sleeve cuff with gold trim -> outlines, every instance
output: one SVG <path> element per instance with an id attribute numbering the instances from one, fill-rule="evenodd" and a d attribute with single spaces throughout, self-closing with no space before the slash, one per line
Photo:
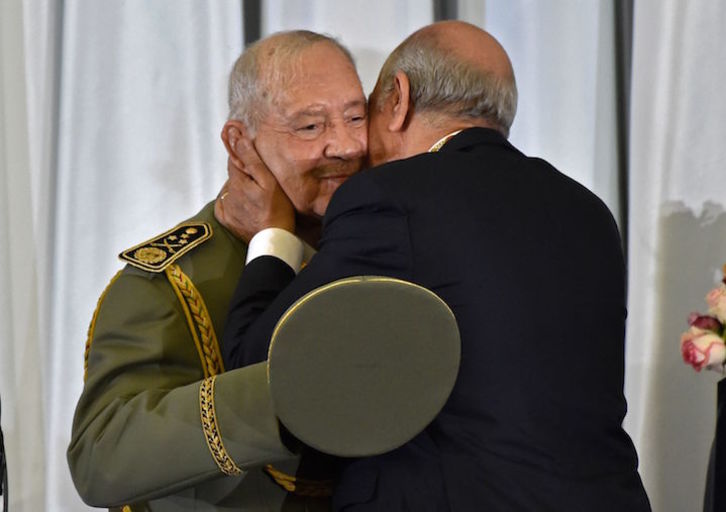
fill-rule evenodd
<path id="1" fill-rule="evenodd" d="M 201 421 L 206 441 L 211 455 L 221 472 L 229 476 L 236 476 L 241 474 L 242 470 L 237 466 L 228 453 L 223 443 L 222 438 L 217 421 L 214 402 L 214 388 L 216 376 L 212 376 L 202 381 L 199 393 Z"/>

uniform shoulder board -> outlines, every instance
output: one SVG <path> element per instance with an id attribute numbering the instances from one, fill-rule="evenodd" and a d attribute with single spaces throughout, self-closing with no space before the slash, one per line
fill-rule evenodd
<path id="1" fill-rule="evenodd" d="M 162 272 L 169 265 L 183 255 L 212 237 L 212 227 L 207 223 L 184 223 L 156 237 L 128 249 L 119 254 L 119 258 L 138 268 L 155 273 Z"/>

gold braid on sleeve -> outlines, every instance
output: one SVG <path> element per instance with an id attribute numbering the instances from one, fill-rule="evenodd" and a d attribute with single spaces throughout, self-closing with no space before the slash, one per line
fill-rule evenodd
<path id="1" fill-rule="evenodd" d="M 234 462 L 227 452 L 223 444 L 216 417 L 214 402 L 214 387 L 216 376 L 212 376 L 203 380 L 200 389 L 200 408 L 201 420 L 206 441 L 213 459 L 224 475 L 235 476 L 239 475 L 243 472 Z"/>
<path id="2" fill-rule="evenodd" d="M 224 371 L 221 353 L 210 315 L 201 295 L 187 275 L 182 271 L 180 266 L 175 263 L 167 267 L 165 271 L 174 291 L 178 298 L 184 312 L 192 336 L 199 353 L 205 377 L 216 375 Z"/>

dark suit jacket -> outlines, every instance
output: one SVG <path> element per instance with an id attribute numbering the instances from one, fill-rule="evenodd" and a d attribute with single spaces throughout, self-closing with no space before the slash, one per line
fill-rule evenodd
<path id="1" fill-rule="evenodd" d="M 726 489 L 723 484 L 726 480 L 726 379 L 721 379 L 718 384 L 717 401 L 716 431 L 712 446 L 708 468 L 703 510 L 706 512 L 716 512 L 726 510 Z"/>
<path id="2" fill-rule="evenodd" d="M 397 277 L 428 287 L 448 303 L 458 320 L 462 342 L 462 362 L 455 389 L 441 413 L 423 433 L 399 449 L 381 456 L 351 461 L 343 473 L 333 501 L 346 510 L 565 511 L 642 511 L 651 510 L 638 474 L 636 451 L 621 425 L 626 409 L 624 394 L 625 271 L 618 230 L 609 210 L 595 195 L 542 160 L 525 156 L 494 131 L 475 127 L 456 135 L 437 153 L 423 154 L 362 172 L 348 180 L 334 195 L 326 214 L 320 250 L 296 279 L 287 265 L 271 257 L 258 258 L 245 268 L 232 304 L 222 348 L 227 368 L 265 360 L 271 332 L 280 315 L 299 297 L 318 286 L 345 276 L 365 274 Z"/>

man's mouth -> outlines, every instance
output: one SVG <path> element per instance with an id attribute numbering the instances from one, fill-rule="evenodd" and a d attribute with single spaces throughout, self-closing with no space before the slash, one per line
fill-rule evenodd
<path id="1" fill-rule="evenodd" d="M 317 177 L 321 184 L 333 190 L 337 189 L 344 182 L 360 170 L 361 162 L 348 162 L 343 165 L 332 165 L 318 168 Z"/>
<path id="2" fill-rule="evenodd" d="M 353 175 L 349 174 L 338 174 L 336 175 L 328 175 L 321 178 L 322 180 L 331 184 L 335 184 L 339 186 L 341 184 Z"/>

